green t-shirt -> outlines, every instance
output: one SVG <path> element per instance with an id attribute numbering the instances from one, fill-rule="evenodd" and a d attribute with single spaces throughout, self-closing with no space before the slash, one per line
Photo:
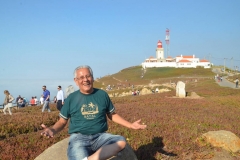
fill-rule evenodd
<path id="1" fill-rule="evenodd" d="M 87 135 L 99 133 L 104 132 L 108 130 L 107 119 L 106 114 L 109 113 L 113 113 L 115 109 L 108 95 L 105 91 L 98 89 L 94 88 L 94 89 L 93 93 L 89 94 L 83 94 L 78 90 L 69 95 L 65 101 L 60 113 L 60 117 L 61 117 L 67 120 L 70 118 L 69 129 L 69 134 L 74 133 L 79 133 Z"/>

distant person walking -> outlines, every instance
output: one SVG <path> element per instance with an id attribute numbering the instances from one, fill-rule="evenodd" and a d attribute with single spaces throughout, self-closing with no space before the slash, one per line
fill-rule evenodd
<path id="1" fill-rule="evenodd" d="M 14 97 L 10 94 L 8 90 L 5 90 L 4 93 L 6 95 L 4 101 L 4 108 L 3 111 L 5 116 L 6 114 L 6 109 L 8 109 L 10 115 L 12 115 L 11 108 L 9 107 L 12 107 L 12 102 L 14 101 Z"/>
<path id="2" fill-rule="evenodd" d="M 238 88 L 239 81 L 237 77 L 235 81 L 234 81 L 236 85 L 236 88 Z"/>
<path id="3" fill-rule="evenodd" d="M 43 95 L 41 95 L 40 99 L 39 102 L 40 100 L 40 105 L 43 105 L 44 101 Z"/>
<path id="4" fill-rule="evenodd" d="M 17 109 L 19 109 L 19 99 L 21 98 L 20 94 L 16 99 Z"/>
<path id="5" fill-rule="evenodd" d="M 57 105 L 56 105 L 58 110 L 61 111 L 61 109 L 64 103 L 64 94 L 61 88 L 61 86 L 58 86 L 57 100 Z"/>
<path id="6" fill-rule="evenodd" d="M 43 91 L 43 95 L 44 101 L 42 109 L 42 112 L 46 111 L 44 110 L 47 109 L 49 113 L 50 112 L 51 112 L 49 105 L 50 99 L 50 92 L 47 90 L 45 85 L 42 87 Z"/>
<path id="7" fill-rule="evenodd" d="M 37 96 L 34 97 L 35 101 L 35 105 L 38 106 L 38 102 L 39 104 L 37 97 Z"/>

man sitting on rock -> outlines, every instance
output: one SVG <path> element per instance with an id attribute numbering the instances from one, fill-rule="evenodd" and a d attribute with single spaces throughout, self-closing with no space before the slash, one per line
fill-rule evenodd
<path id="1" fill-rule="evenodd" d="M 133 123 L 128 122 L 115 112 L 115 108 L 112 103 L 108 95 L 105 91 L 93 87 L 93 83 L 94 81 L 92 69 L 88 66 L 80 66 L 75 69 L 74 74 L 74 80 L 79 89 L 68 96 L 60 112 L 60 118 L 53 126 L 48 128 L 42 123 L 44 130 L 41 134 L 48 137 L 52 137 L 63 129 L 66 125 L 70 118 L 69 128 L 69 132 L 70 136 L 68 150 L 68 159 L 71 160 L 104 160 L 116 155 L 119 152 L 125 148 L 126 142 L 125 138 L 119 135 L 114 135 L 105 132 L 108 130 L 107 117 L 111 120 L 115 122 L 128 128 L 135 129 L 145 129 L 147 125 L 141 125 L 139 120 Z"/>

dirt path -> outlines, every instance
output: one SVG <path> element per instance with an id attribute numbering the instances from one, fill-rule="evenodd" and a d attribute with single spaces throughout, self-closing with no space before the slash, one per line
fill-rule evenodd
<path id="1" fill-rule="evenodd" d="M 118 80 L 116 81 L 122 82 L 122 81 L 114 77 L 112 78 L 116 80 Z"/>
<path id="2" fill-rule="evenodd" d="M 224 76 L 222 80 L 222 81 L 219 82 L 218 79 L 215 80 L 217 84 L 218 82 L 218 84 L 223 87 L 227 87 L 235 89 L 238 89 L 240 88 L 236 88 L 236 87 L 235 83 L 233 83 L 227 80 L 227 77 L 229 76 Z M 213 69 L 212 71 L 217 74 L 221 74 L 221 73 L 220 69 Z"/>

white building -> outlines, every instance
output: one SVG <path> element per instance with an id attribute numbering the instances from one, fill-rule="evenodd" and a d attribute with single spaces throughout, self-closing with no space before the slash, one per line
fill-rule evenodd
<path id="1" fill-rule="evenodd" d="M 157 44 L 156 54 L 156 58 L 152 57 L 150 57 L 143 62 L 142 65 L 143 68 L 162 67 L 166 67 L 185 68 L 195 68 L 197 67 L 210 68 L 211 66 L 209 61 L 204 59 L 202 60 L 201 60 L 194 55 L 190 56 L 185 56 L 181 55 L 176 57 L 177 58 L 167 57 L 165 60 L 164 55 L 164 48 L 162 48 L 162 42 L 159 40 Z"/>

